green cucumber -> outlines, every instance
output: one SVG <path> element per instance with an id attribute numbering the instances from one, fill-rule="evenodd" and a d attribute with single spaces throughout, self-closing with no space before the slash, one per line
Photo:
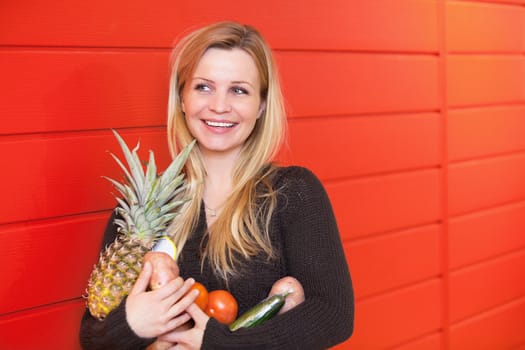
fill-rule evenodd
<path id="1" fill-rule="evenodd" d="M 240 316 L 234 321 L 229 326 L 230 331 L 235 331 L 241 328 L 251 328 L 261 324 L 275 315 L 281 309 L 285 302 L 286 297 L 290 292 L 286 292 L 284 293 L 274 295 L 263 300 Z"/>

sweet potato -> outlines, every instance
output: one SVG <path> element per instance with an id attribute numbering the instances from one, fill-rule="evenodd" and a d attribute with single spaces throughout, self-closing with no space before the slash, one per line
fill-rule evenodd
<path id="1" fill-rule="evenodd" d="M 179 268 L 174 259 L 167 254 L 162 252 L 156 252 L 150 251 L 144 256 L 143 263 L 149 261 L 152 265 L 153 269 L 153 273 L 150 282 L 150 288 L 154 290 L 163 286 L 172 280 L 179 276 Z"/>
<path id="2" fill-rule="evenodd" d="M 300 282 L 296 278 L 289 276 L 287 276 L 280 279 L 274 283 L 272 287 L 268 296 L 271 296 L 288 292 L 289 294 L 286 296 L 285 303 L 278 313 L 281 314 L 289 310 L 302 303 L 305 299 L 304 290 Z"/>

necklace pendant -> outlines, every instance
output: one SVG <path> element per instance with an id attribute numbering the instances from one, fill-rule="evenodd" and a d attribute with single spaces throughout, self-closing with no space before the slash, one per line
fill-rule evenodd
<path id="1" fill-rule="evenodd" d="M 206 211 L 210 217 L 216 217 L 217 215 L 217 210 L 209 208 L 210 207 L 205 206 Z"/>

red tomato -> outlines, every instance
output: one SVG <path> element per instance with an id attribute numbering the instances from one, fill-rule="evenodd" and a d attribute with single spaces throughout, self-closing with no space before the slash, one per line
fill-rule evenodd
<path id="1" fill-rule="evenodd" d="M 229 324 L 235 320 L 237 316 L 238 309 L 238 305 L 236 299 L 228 291 L 224 290 L 215 290 L 208 293 L 208 304 L 204 312 L 209 316 L 215 318 L 219 322 L 225 324 Z"/>
<path id="2" fill-rule="evenodd" d="M 209 294 L 205 286 L 199 282 L 195 282 L 193 286 L 191 287 L 190 291 L 194 290 L 198 290 L 199 294 L 194 302 L 198 305 L 201 310 L 205 311 L 209 298 Z"/>

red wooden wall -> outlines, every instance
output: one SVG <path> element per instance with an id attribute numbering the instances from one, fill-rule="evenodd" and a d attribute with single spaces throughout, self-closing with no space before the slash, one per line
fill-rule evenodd
<path id="1" fill-rule="evenodd" d="M 0 7 L 0 151 L 2 166 L 0 225 L 0 349 L 77 349 L 78 324 L 85 305 L 81 297 L 99 248 L 103 227 L 114 202 L 108 185 L 100 175 L 119 176 L 119 172 L 106 151 L 119 149 L 108 129 L 117 127 L 130 144 L 140 138 L 144 149 L 153 148 L 166 165 L 165 122 L 169 51 L 174 39 L 190 26 L 230 18 L 258 26 L 277 53 L 290 115 L 290 141 L 286 161 L 308 166 L 321 177 L 333 201 L 355 286 L 356 298 L 355 335 L 336 349 L 525 349 L 525 0 L 475 1 L 429 0 L 271 0 L 247 2 L 238 0 L 80 1 L 33 1 L 2 0 Z"/>

